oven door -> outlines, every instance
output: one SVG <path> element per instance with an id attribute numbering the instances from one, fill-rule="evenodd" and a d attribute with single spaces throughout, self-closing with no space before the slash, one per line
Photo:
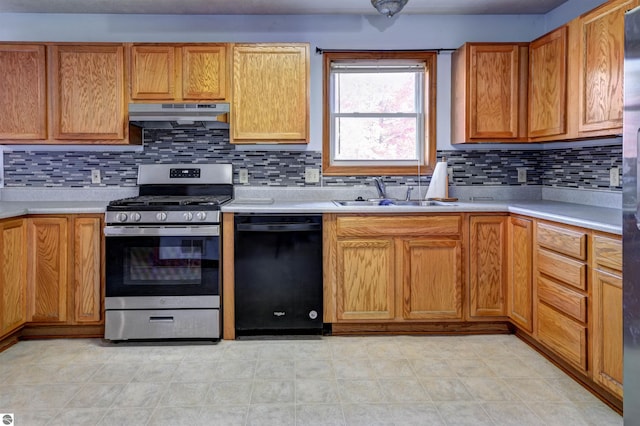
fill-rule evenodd
<path id="1" fill-rule="evenodd" d="M 135 297 L 200 296 L 219 295 L 220 265 L 220 248 L 219 225 L 204 225 L 200 226 L 105 226 L 106 262 L 106 282 L 105 289 L 107 298 Z"/>

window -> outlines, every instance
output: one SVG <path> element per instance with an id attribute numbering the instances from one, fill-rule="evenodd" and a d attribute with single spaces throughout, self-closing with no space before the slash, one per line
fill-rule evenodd
<path id="1" fill-rule="evenodd" d="M 323 175 L 408 175 L 432 171 L 436 161 L 435 129 L 435 73 L 436 53 L 423 51 L 393 52 L 324 52 L 324 108 Z"/>

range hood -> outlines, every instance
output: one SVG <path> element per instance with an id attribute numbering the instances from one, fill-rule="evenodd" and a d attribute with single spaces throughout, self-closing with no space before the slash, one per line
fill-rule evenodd
<path id="1" fill-rule="evenodd" d="M 224 121 L 220 121 L 220 116 L 229 113 L 229 103 L 198 104 L 170 103 L 168 104 L 129 104 L 129 123 L 142 128 L 151 129 L 229 129 L 229 124 Z"/>

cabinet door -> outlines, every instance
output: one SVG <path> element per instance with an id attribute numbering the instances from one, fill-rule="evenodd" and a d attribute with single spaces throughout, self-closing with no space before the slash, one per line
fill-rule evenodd
<path id="1" fill-rule="evenodd" d="M 282 143 L 307 143 L 309 138 L 309 44 L 236 44 L 233 48 L 233 89 L 231 117 L 231 143 L 249 143 L 259 141 L 278 141 Z"/>
<path id="2" fill-rule="evenodd" d="M 0 91 L 2 98 L 0 105 L 0 139 L 46 139 L 47 135 L 46 118 L 47 113 L 45 47 L 41 45 L 0 45 Z"/>
<path id="3" fill-rule="evenodd" d="M 578 128 L 581 135 L 588 136 L 590 132 L 612 129 L 609 134 L 619 133 L 622 129 L 624 40 L 624 13 L 637 5 L 637 0 L 613 0 L 582 16 L 579 21 L 581 48 L 579 53 L 580 63 L 579 113 Z"/>
<path id="4" fill-rule="evenodd" d="M 403 242 L 403 260 L 402 264 L 403 272 L 403 319 L 462 319 L 462 267 L 461 242 L 454 240 L 442 240 L 420 239 L 418 240 L 407 240 Z"/>
<path id="5" fill-rule="evenodd" d="M 177 97 L 176 86 L 176 68 L 175 47 L 171 46 L 157 46 L 137 45 L 131 47 L 131 99 L 136 100 L 173 100 Z"/>
<path id="6" fill-rule="evenodd" d="M 101 266 L 102 240 L 102 219 L 99 215 L 95 217 L 75 217 L 74 222 L 74 283 L 73 287 L 74 297 L 74 321 L 78 323 L 89 322 L 99 322 L 102 317 L 102 270 Z"/>
<path id="7" fill-rule="evenodd" d="M 26 294 L 27 286 L 27 260 L 26 225 L 24 219 L 5 221 L 0 224 L 0 245 L 2 249 L 0 253 L 1 258 L 0 265 L 0 336 L 12 331 L 23 325 L 27 318 L 27 298 Z"/>
<path id="8" fill-rule="evenodd" d="M 68 220 L 63 217 L 40 217 L 28 218 L 28 258 L 29 266 L 28 277 L 29 299 L 29 320 L 35 322 L 63 322 L 67 320 L 67 290 L 69 286 L 68 241 Z"/>
<path id="9" fill-rule="evenodd" d="M 509 222 L 508 246 L 509 252 L 508 267 L 508 302 L 507 306 L 509 318 L 517 325 L 528 332 L 533 332 L 533 302 L 532 267 L 533 224 L 531 220 L 512 217 Z"/>
<path id="10" fill-rule="evenodd" d="M 507 265 L 506 245 L 507 239 L 507 218 L 503 216 L 493 217 L 487 216 L 470 217 L 470 290 L 470 317 L 502 316 L 506 315 L 506 301 L 505 297 Z"/>
<path id="11" fill-rule="evenodd" d="M 567 27 L 563 26 L 530 43 L 529 56 L 529 136 L 534 138 L 561 135 L 566 132 L 566 118 L 567 104 L 566 100 L 567 66 L 566 52 L 567 48 Z"/>
<path id="12" fill-rule="evenodd" d="M 337 244 L 337 320 L 389 320 L 395 317 L 394 305 L 394 250 L 393 239 L 354 239 L 350 240 L 339 240 Z"/>
<path id="13" fill-rule="evenodd" d="M 526 87 L 526 83 L 521 82 L 520 57 L 520 45 L 487 45 L 470 45 L 470 66 L 468 79 L 469 91 L 469 137 L 479 139 L 491 139 L 518 138 L 519 122 L 520 118 L 519 114 L 520 90 L 521 84 Z"/>
<path id="14" fill-rule="evenodd" d="M 50 71 L 53 120 L 53 135 L 55 139 L 104 140 L 124 139 L 125 112 L 124 103 L 124 47 L 120 45 L 54 45 L 50 49 L 51 66 Z"/>
<path id="15" fill-rule="evenodd" d="M 618 396 L 623 397 L 623 352 L 622 279 L 618 276 L 595 270 L 593 274 L 593 337 L 592 341 L 593 355 L 593 376 L 594 380 Z"/>
<path id="16" fill-rule="evenodd" d="M 182 47 L 182 97 L 186 100 L 193 100 L 226 99 L 227 72 L 226 49 L 225 45 L 212 45 L 210 46 L 186 46 Z"/>

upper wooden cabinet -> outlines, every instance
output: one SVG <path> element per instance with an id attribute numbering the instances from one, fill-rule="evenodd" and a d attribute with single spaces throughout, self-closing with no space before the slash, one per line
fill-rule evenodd
<path id="1" fill-rule="evenodd" d="M 132 102 L 151 101 L 193 101 L 226 100 L 228 92 L 227 88 L 228 74 L 227 48 L 225 44 L 199 44 L 189 45 L 167 44 L 137 44 L 132 46 L 130 52 L 131 98 Z"/>
<path id="2" fill-rule="evenodd" d="M 50 49 L 51 96 L 53 123 L 53 135 L 55 139 L 90 140 L 123 140 L 125 136 L 124 45 L 52 45 Z"/>
<path id="3" fill-rule="evenodd" d="M 254 143 L 264 141 L 271 141 L 283 143 L 309 143 L 309 45 L 305 43 L 275 44 L 233 44 L 233 72 L 231 116 L 231 132 L 230 139 L 232 143 Z"/>
<path id="4" fill-rule="evenodd" d="M 479 142 L 519 142 L 528 140 L 526 123 L 527 105 L 528 43 L 467 43 L 454 52 L 452 59 L 452 143 Z"/>
<path id="5" fill-rule="evenodd" d="M 579 54 L 570 56 L 570 60 L 578 61 L 575 67 L 579 76 L 578 109 L 574 113 L 578 114 L 578 134 L 583 137 L 616 134 L 620 134 L 622 130 L 624 37 L 624 13 L 638 5 L 638 0 L 615 0 L 607 2 L 577 19 L 577 34 L 580 44 Z"/>
<path id="6" fill-rule="evenodd" d="M 0 46 L 0 91 L 2 98 L 0 105 L 0 139 L 17 139 L 32 140 L 45 139 L 47 135 L 47 110 L 45 45 L 9 44 Z"/>
<path id="7" fill-rule="evenodd" d="M 531 138 L 553 137 L 563 135 L 566 131 L 567 89 L 567 55 L 568 31 L 567 27 L 563 26 L 531 42 L 529 48 L 529 98 L 528 133 Z"/>

